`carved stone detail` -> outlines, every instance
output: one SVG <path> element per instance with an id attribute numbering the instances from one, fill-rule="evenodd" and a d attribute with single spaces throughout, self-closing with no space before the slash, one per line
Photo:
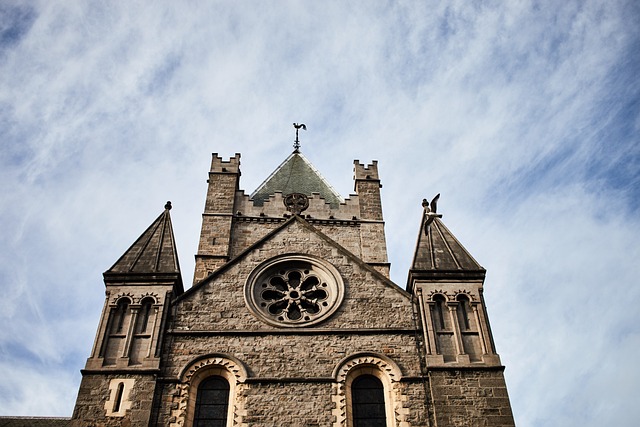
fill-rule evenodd
<path id="1" fill-rule="evenodd" d="M 116 306 L 118 302 L 121 298 L 128 298 L 132 304 L 139 304 L 144 298 L 149 297 L 154 299 L 154 304 L 157 305 L 162 303 L 160 296 L 156 293 L 152 292 L 147 292 L 143 294 L 137 296 L 129 292 L 121 292 L 113 297 L 111 304 L 111 306 Z"/>
<path id="2" fill-rule="evenodd" d="M 250 275 L 245 285 L 245 300 L 248 308 L 257 318 L 272 326 L 297 327 L 314 325 L 330 317 L 339 307 L 344 297 L 344 285 L 339 272 L 330 264 L 323 260 L 305 255 L 291 254 L 274 258 L 258 266 Z"/>
<path id="3" fill-rule="evenodd" d="M 209 357 L 211 358 L 201 359 L 191 365 L 188 369 L 183 372 L 182 377 L 183 383 L 190 383 L 194 374 L 204 367 L 213 366 L 217 366 L 222 367 L 232 374 L 235 378 L 237 382 L 244 382 L 246 375 L 245 369 L 237 363 L 226 358 L 220 357 Z"/>
<path id="4" fill-rule="evenodd" d="M 451 300 L 451 297 L 446 293 L 448 292 L 441 289 L 439 290 L 431 290 L 428 295 L 430 301 L 433 301 L 433 299 L 436 295 L 440 295 L 444 297 L 448 300 Z"/>
<path id="5" fill-rule="evenodd" d="M 470 301 L 474 301 L 475 299 L 474 295 L 469 291 L 467 290 L 459 290 L 457 291 L 456 291 L 453 297 L 454 300 L 456 300 L 459 294 L 460 295 L 464 295 L 468 297 Z"/>
<path id="6" fill-rule="evenodd" d="M 349 373 L 355 370 L 368 367 L 376 369 L 381 374 L 380 377 L 388 390 L 387 399 L 392 399 L 394 413 L 386 416 L 393 416 L 394 420 L 394 425 L 398 425 L 404 427 L 410 427 L 410 423 L 406 421 L 408 413 L 408 409 L 404 408 L 403 402 L 408 399 L 400 386 L 399 382 L 401 378 L 401 371 L 393 362 L 383 357 L 371 354 L 357 355 L 343 363 L 339 367 L 334 373 L 334 377 L 336 380 L 332 388 L 332 400 L 335 404 L 332 413 L 335 417 L 334 427 L 346 427 L 348 418 L 347 407 L 347 380 Z"/>
<path id="7" fill-rule="evenodd" d="M 243 394 L 244 388 L 244 382 L 247 376 L 245 368 L 238 363 L 227 358 L 219 356 L 214 356 L 197 360 L 187 367 L 183 372 L 181 376 L 181 382 L 177 386 L 177 391 L 172 398 L 175 409 L 171 411 L 171 417 L 175 420 L 169 427 L 182 427 L 185 425 L 190 393 L 193 397 L 195 394 L 190 392 L 194 375 L 198 374 L 202 369 L 216 367 L 228 372 L 235 381 L 230 385 L 233 392 L 229 397 L 230 399 L 229 405 L 233 405 L 232 415 L 233 419 L 231 425 L 236 426 L 248 426 L 241 421 L 246 412 L 242 399 L 237 398 Z M 231 384 L 231 379 L 227 378 Z"/>

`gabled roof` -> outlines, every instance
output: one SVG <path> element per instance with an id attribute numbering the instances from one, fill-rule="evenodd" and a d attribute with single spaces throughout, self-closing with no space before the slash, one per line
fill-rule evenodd
<path id="1" fill-rule="evenodd" d="M 110 276 L 167 275 L 180 275 L 180 271 L 177 253 L 170 215 L 171 203 L 167 202 L 165 209 L 160 215 L 142 234 L 108 271 L 104 273 L 105 278 Z"/>
<path id="2" fill-rule="evenodd" d="M 296 223 L 299 224 L 311 232 L 316 234 L 328 244 L 336 248 L 354 263 L 359 265 L 364 270 L 366 270 L 379 280 L 386 286 L 390 287 L 404 296 L 410 298 L 406 291 L 386 277 L 374 268 L 360 259 L 360 258 L 348 250 L 313 226 L 302 217 L 294 214 L 287 220 L 275 229 L 253 244 L 222 266 L 217 270 L 213 272 L 179 296 L 178 300 L 186 298 L 210 281 L 231 267 L 239 262 L 266 242 L 270 240 L 276 235 Z"/>
<path id="3" fill-rule="evenodd" d="M 430 225 L 425 234 L 425 215 L 423 215 L 413 260 L 409 275 L 408 289 L 411 289 L 411 278 L 421 277 L 435 279 L 484 277 L 486 271 L 469 253 L 444 224 L 440 219 L 436 218 Z"/>
<path id="4" fill-rule="evenodd" d="M 268 200 L 270 195 L 280 192 L 284 195 L 292 193 L 300 193 L 310 196 L 314 193 L 319 193 L 332 207 L 336 207 L 344 201 L 337 191 L 322 177 L 320 173 L 301 153 L 296 150 L 290 155 L 276 169 L 250 196 L 256 206 L 261 206 Z"/>

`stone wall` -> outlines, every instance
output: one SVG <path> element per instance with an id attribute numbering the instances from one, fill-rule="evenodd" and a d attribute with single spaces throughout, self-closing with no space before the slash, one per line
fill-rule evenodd
<path id="1" fill-rule="evenodd" d="M 155 389 L 155 380 L 153 375 L 146 375 L 107 373 L 97 374 L 84 374 L 81 383 L 71 425 L 75 427 L 85 427 L 148 426 L 151 414 Z M 124 416 L 107 416 L 107 409 L 113 409 L 112 402 L 114 394 L 110 388 L 111 380 L 133 380 L 133 386 L 123 403 L 127 409 L 123 411 Z"/>
<path id="2" fill-rule="evenodd" d="M 338 269 L 345 283 L 345 295 L 344 302 L 333 317 L 322 323 L 324 328 L 414 328 L 410 298 L 408 294 L 397 286 L 375 274 L 299 223 L 294 221 L 285 229 L 237 262 L 231 265 L 210 280 L 189 291 L 178 301 L 173 327 L 178 330 L 228 330 L 245 329 L 249 330 L 264 329 L 266 325 L 258 320 L 247 308 L 244 298 L 244 285 L 252 270 L 265 260 L 286 253 L 310 254 L 327 261 Z"/>
<path id="3" fill-rule="evenodd" d="M 504 379 L 502 369 L 484 370 L 455 370 L 433 370 L 429 372 L 429 377 L 436 421 L 436 426 L 467 427 L 506 427 L 515 425 Z"/>

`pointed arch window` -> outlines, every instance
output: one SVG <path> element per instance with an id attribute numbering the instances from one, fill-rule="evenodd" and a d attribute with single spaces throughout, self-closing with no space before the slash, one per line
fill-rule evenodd
<path id="1" fill-rule="evenodd" d="M 386 427 L 387 423 L 387 419 L 385 411 L 385 394 L 382 382 L 374 375 L 367 374 L 358 376 L 351 385 L 351 399 L 353 419 L 353 427 Z"/>
<path id="2" fill-rule="evenodd" d="M 227 417 L 229 406 L 229 401 L 230 387 L 228 381 L 224 378 L 220 376 L 212 376 L 205 379 L 199 384 L 197 393 L 193 426 L 196 427 L 225 427 L 227 424 Z"/>

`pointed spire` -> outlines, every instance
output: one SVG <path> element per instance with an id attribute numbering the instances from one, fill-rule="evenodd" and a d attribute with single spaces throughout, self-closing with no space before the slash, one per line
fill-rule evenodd
<path id="1" fill-rule="evenodd" d="M 428 214 L 425 209 L 421 220 L 421 224 L 413 260 L 409 275 L 408 289 L 412 288 L 412 278 L 427 277 L 433 279 L 456 278 L 466 278 L 473 277 L 484 278 L 486 270 L 476 261 L 438 217 L 427 218 Z"/>
<path id="2" fill-rule="evenodd" d="M 142 234 L 109 270 L 105 272 L 105 276 L 115 275 L 119 276 L 128 275 L 167 275 L 180 275 L 180 270 L 170 214 L 171 202 L 165 203 L 164 210 L 160 215 Z"/>

